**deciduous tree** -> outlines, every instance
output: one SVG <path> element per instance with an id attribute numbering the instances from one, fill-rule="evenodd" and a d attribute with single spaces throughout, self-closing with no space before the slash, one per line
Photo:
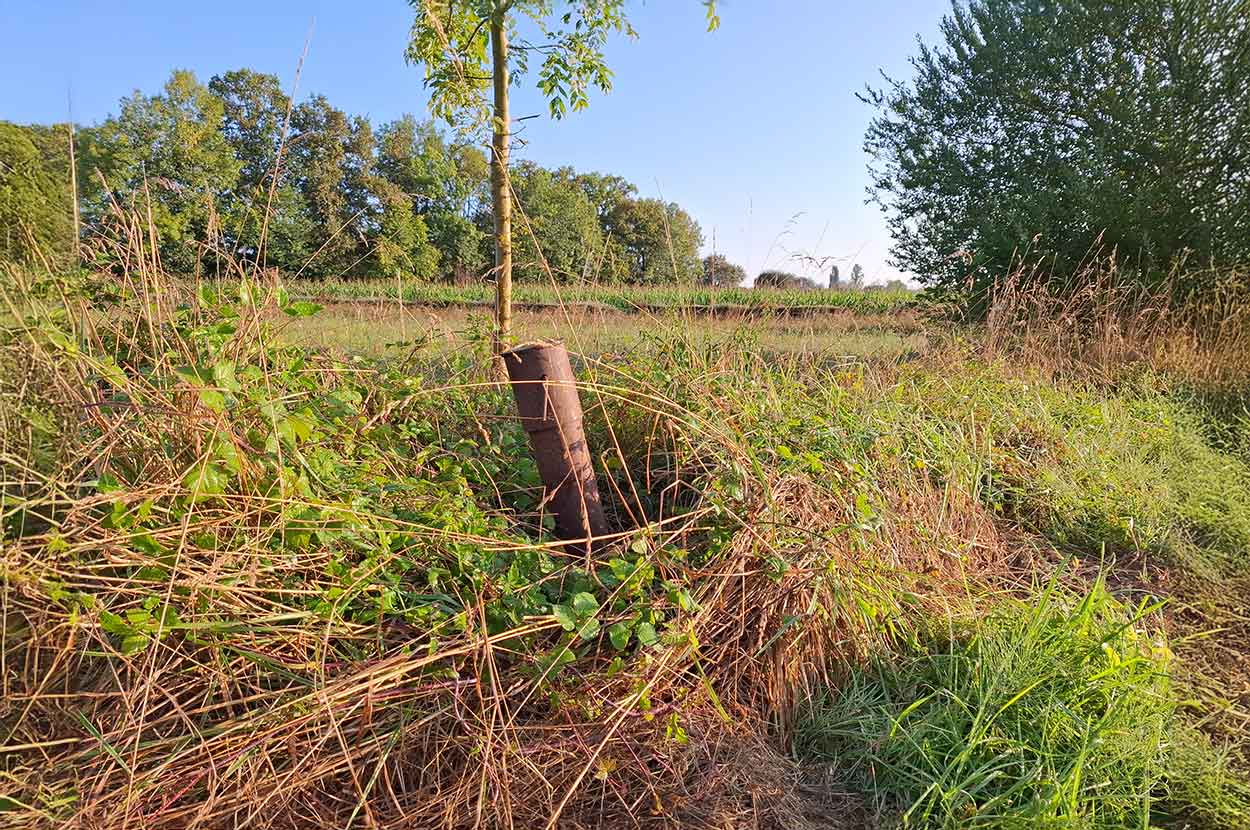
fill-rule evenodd
<path id="1" fill-rule="evenodd" d="M 716 287 L 739 287 L 746 279 L 746 272 L 741 266 L 731 262 L 722 254 L 713 254 L 703 258 L 703 283 Z"/>
<path id="2" fill-rule="evenodd" d="M 58 153 L 55 148 L 55 131 L 47 128 L 24 127 L 0 121 L 0 262 L 12 262 L 30 266 L 47 264 L 55 268 L 70 261 L 73 249 L 73 229 L 68 165 L 59 164 L 60 157 L 68 157 L 68 130 L 62 128 L 61 145 L 65 149 Z"/>
<path id="3" fill-rule="evenodd" d="M 162 94 L 150 97 L 137 92 L 122 101 L 120 113 L 84 136 L 83 168 L 102 173 L 110 193 L 101 192 L 96 175 L 82 176 L 88 195 L 87 203 L 96 219 L 104 218 L 109 193 L 123 204 L 135 206 L 144 216 L 150 214 L 160 241 L 160 252 L 164 267 L 181 272 L 189 272 L 202 257 L 201 245 L 214 246 L 222 236 L 217 204 L 217 195 L 234 190 L 242 167 L 222 132 L 225 105 L 189 71 L 176 70 L 165 85 Z"/>
<path id="4" fill-rule="evenodd" d="M 1209 262 L 1244 262 L 1250 258 L 1250 101 L 1245 90 L 1250 71 L 1250 19 L 1241 0 L 977 0 L 957 4 L 941 25 L 941 43 L 921 46 L 909 80 L 893 80 L 864 96 L 878 109 L 864 142 L 872 160 L 872 193 L 888 212 L 895 264 L 932 285 L 985 285 L 1023 255 L 1045 260 L 1048 272 L 1064 277 L 1074 272 L 1095 245 L 1116 248 L 1143 279 L 1157 275 L 1182 256 Z"/>
<path id="5" fill-rule="evenodd" d="M 407 55 L 409 60 L 424 65 L 426 86 L 431 90 L 431 111 L 450 122 L 478 126 L 491 125 L 491 174 L 497 293 L 496 312 L 496 348 L 501 350 L 511 334 L 512 222 L 511 189 L 508 181 L 511 125 L 508 91 L 514 71 L 518 77 L 527 70 L 531 53 L 542 55 L 536 82 L 554 119 L 587 106 L 592 86 L 606 92 L 611 88 L 611 73 L 602 54 L 610 34 L 635 35 L 624 12 L 625 0 L 489 0 L 459 3 L 454 0 L 410 0 L 416 13 Z M 541 43 L 518 38 L 518 21 L 524 17 L 540 34 Z M 717 26 L 714 0 L 704 0 L 710 28 Z"/>

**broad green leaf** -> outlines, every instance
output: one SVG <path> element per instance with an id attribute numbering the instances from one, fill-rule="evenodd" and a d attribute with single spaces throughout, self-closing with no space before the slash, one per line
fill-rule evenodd
<path id="1" fill-rule="evenodd" d="M 566 631 L 574 631 L 577 627 L 577 621 L 574 616 L 572 611 L 567 605 L 558 604 L 552 606 L 552 614 Z"/>
<path id="2" fill-rule="evenodd" d="M 599 610 L 599 604 L 594 595 L 587 592 L 580 592 L 573 597 L 572 605 L 578 619 L 583 620 L 594 615 Z"/>
<path id="3" fill-rule="evenodd" d="M 650 647 L 656 644 L 659 639 L 656 631 L 654 627 L 651 623 L 643 622 L 637 626 L 637 636 L 640 643 L 646 647 Z"/>
<path id="4" fill-rule="evenodd" d="M 608 632 L 610 641 L 615 648 L 619 650 L 624 650 L 628 646 L 632 631 L 632 625 L 624 620 L 616 623 L 609 627 Z"/>
<path id="5" fill-rule="evenodd" d="M 301 300 L 292 302 L 281 310 L 288 315 L 294 317 L 307 317 L 315 314 L 323 308 L 319 304 L 309 301 Z"/>

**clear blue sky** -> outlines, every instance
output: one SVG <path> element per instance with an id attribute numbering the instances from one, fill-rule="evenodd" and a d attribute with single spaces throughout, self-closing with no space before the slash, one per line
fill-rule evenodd
<path id="1" fill-rule="evenodd" d="M 861 139 L 871 112 L 853 94 L 884 71 L 904 75 L 918 34 L 931 42 L 949 0 L 888 0 L 872 3 L 807 0 L 721 0 L 721 30 L 706 34 L 702 5 L 696 0 L 636 2 L 631 16 L 640 39 L 615 41 L 608 50 L 616 88 L 564 122 L 551 122 L 530 84 L 514 92 L 513 115 L 544 115 L 526 122 L 516 157 L 624 175 L 644 194 L 679 202 L 697 218 L 711 244 L 754 274 L 769 266 L 804 271 L 790 253 L 840 257 L 843 274 L 858 260 L 871 282 L 896 276 L 886 263 L 889 238 L 878 208 L 864 204 L 867 177 Z M 313 36 L 298 95 L 324 93 L 336 107 L 383 122 L 406 112 L 426 114 L 420 71 L 402 58 L 413 11 L 403 1 L 219 0 L 204 5 L 128 0 L 113 2 L 0 0 L 0 119 L 22 122 L 64 121 L 72 94 L 74 120 L 91 124 L 117 111 L 117 101 L 136 89 L 156 93 L 173 68 L 191 68 L 204 82 L 218 72 L 245 66 L 279 75 L 289 87 L 310 26 Z"/>

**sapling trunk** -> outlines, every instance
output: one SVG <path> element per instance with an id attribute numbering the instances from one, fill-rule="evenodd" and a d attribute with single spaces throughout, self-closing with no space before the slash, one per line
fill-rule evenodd
<path id="1" fill-rule="evenodd" d="M 512 203 L 508 175 L 510 140 L 508 45 L 505 13 L 501 11 L 492 16 L 490 28 L 493 68 L 493 82 L 494 102 L 491 162 L 491 180 L 495 235 L 496 312 L 494 350 L 497 355 L 506 349 L 511 335 L 512 315 L 511 303 L 512 285 Z"/>

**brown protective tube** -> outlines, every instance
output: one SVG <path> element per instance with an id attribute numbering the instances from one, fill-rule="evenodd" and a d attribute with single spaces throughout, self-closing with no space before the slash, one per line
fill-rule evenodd
<path id="1" fill-rule="evenodd" d="M 560 341 L 541 341 L 519 346 L 502 353 L 522 423 L 529 436 L 533 452 L 556 522 L 559 538 L 579 541 L 578 546 L 588 553 L 592 552 L 593 538 L 606 535 L 607 527 L 583 427 L 583 414 L 567 350 Z"/>

